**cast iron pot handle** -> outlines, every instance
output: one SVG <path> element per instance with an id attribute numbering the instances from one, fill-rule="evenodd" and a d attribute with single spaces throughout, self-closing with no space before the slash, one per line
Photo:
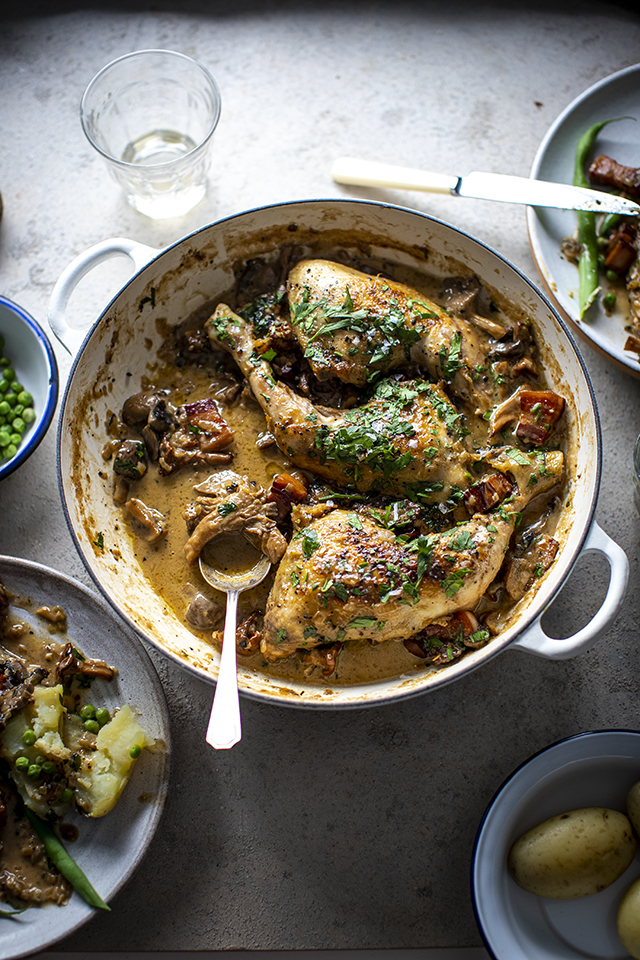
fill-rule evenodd
<path id="1" fill-rule="evenodd" d="M 542 613 L 522 636 L 518 637 L 508 648 L 521 650 L 548 659 L 568 659 L 590 648 L 611 625 L 617 616 L 626 592 L 629 570 L 629 563 L 625 552 L 594 522 L 584 544 L 581 554 L 598 553 L 607 559 L 610 569 L 610 581 L 606 596 L 600 608 L 591 621 L 574 635 L 564 639 L 555 639 L 548 636 L 543 630 L 541 624 Z"/>
<path id="2" fill-rule="evenodd" d="M 135 272 L 139 271 L 162 251 L 125 238 L 111 238 L 94 245 L 79 255 L 64 269 L 55 286 L 50 299 L 48 315 L 48 323 L 55 336 L 70 354 L 74 355 L 80 347 L 86 334 L 86 330 L 72 328 L 66 323 L 65 315 L 68 302 L 73 291 L 82 278 L 97 265 L 115 256 L 122 255 L 128 256 L 132 260 Z"/>

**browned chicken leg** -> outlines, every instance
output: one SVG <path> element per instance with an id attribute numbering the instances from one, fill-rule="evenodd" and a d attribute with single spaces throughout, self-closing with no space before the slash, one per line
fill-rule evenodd
<path id="1" fill-rule="evenodd" d="M 407 285 L 377 276 L 372 276 L 335 262 L 317 259 L 299 262 L 290 272 L 287 286 L 291 321 L 296 335 L 315 374 L 320 379 L 336 376 L 344 382 L 364 387 L 373 372 L 386 373 L 410 361 L 423 367 L 432 379 L 449 381 L 455 395 L 488 408 L 502 396 L 500 378 L 482 374 L 488 369 L 488 337 L 479 335 L 477 323 L 465 318 L 464 311 L 456 309 L 457 298 L 448 311 Z M 472 317 L 495 335 L 508 333 L 505 328 L 474 313 Z"/>
<path id="2" fill-rule="evenodd" d="M 519 512 L 530 499 L 558 484 L 563 472 L 563 453 L 519 454 L 515 463 L 506 450 L 496 454 L 494 465 L 509 469 L 517 484 L 517 493 L 490 513 L 477 513 L 467 522 L 439 534 L 421 536 L 407 542 L 365 515 L 338 509 L 318 519 L 295 534 L 281 562 L 267 605 L 261 649 L 267 659 L 278 660 L 298 650 L 336 641 L 363 638 L 375 641 L 411 638 L 434 621 L 460 610 L 471 610 L 499 573 Z"/>
<path id="3" fill-rule="evenodd" d="M 359 491 L 375 490 L 386 493 L 403 492 L 409 484 L 419 484 L 423 491 L 433 492 L 433 500 L 446 500 L 450 495 L 452 486 L 465 487 L 470 455 L 460 440 L 462 419 L 440 386 L 419 381 L 395 382 L 382 380 L 368 404 L 348 410 L 337 410 L 317 406 L 274 378 L 269 363 L 257 355 L 249 325 L 226 305 L 220 304 L 206 325 L 213 342 L 229 351 L 248 380 L 256 399 L 264 411 L 269 428 L 281 450 L 299 467 L 342 486 L 352 485 Z"/>

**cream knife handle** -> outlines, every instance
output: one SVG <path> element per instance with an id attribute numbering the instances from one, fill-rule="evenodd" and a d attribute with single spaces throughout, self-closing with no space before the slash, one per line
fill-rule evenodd
<path id="1" fill-rule="evenodd" d="M 444 194 L 455 192 L 459 181 L 458 177 L 369 161 L 346 157 L 335 160 L 332 170 L 332 177 L 338 183 L 368 186 L 388 187 Z"/>

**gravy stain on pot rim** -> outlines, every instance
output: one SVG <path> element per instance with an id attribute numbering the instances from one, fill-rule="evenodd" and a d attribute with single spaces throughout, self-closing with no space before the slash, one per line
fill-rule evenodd
<path id="1" fill-rule="evenodd" d="M 555 562 L 533 597 L 524 597 L 507 627 L 483 649 L 476 650 L 441 671 L 429 671 L 357 687 L 323 689 L 311 684 L 283 684 L 262 674 L 239 670 L 240 692 L 260 700 L 313 707 L 360 707 L 416 695 L 450 682 L 482 664 L 509 646 L 546 657 L 565 658 L 591 646 L 613 620 L 623 599 L 628 567 L 624 552 L 593 524 L 601 471 L 601 436 L 596 401 L 587 370 L 570 333 L 543 295 L 517 268 L 479 241 L 441 221 L 404 208 L 358 200 L 312 200 L 260 208 L 210 224 L 163 251 L 155 252 L 129 241 L 112 240 L 100 245 L 100 255 L 128 252 L 139 264 L 153 256 L 113 299 L 86 337 L 75 359 L 63 399 L 58 432 L 58 478 L 64 512 L 74 541 L 92 578 L 116 610 L 148 641 L 176 662 L 210 683 L 216 680 L 218 652 L 182 628 L 172 611 L 144 582 L 117 511 L 113 509 L 110 482 L 101 453 L 104 437 L 97 428 L 108 411 L 117 412 L 131 384 L 138 384 L 162 338 L 160 329 L 185 319 L 194 300 L 213 301 L 233 285 L 236 265 L 292 240 L 319 256 L 328 248 L 348 247 L 445 277 L 461 266 L 464 273 L 475 272 L 496 297 L 532 317 L 551 388 L 566 396 L 571 410 L 566 503 L 561 524 L 561 547 Z M 612 569 L 609 592 L 598 615 L 575 637 L 560 641 L 545 636 L 539 625 L 540 617 L 560 589 L 583 549 L 602 554 Z M 75 260 L 63 274 L 52 297 L 51 324 L 59 339 L 81 339 L 64 325 L 64 307 L 71 291 L 97 255 L 94 248 Z M 95 545 L 100 531 L 106 548 Z"/>

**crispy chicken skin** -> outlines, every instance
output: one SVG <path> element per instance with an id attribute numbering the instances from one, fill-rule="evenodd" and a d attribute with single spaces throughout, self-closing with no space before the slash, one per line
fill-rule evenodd
<path id="1" fill-rule="evenodd" d="M 459 415 L 441 388 L 436 384 L 382 381 L 373 398 L 360 407 L 345 411 L 317 406 L 274 378 L 269 363 L 257 356 L 250 326 L 226 305 L 220 304 L 207 323 L 210 337 L 217 347 L 223 347 L 231 353 L 249 382 L 254 395 L 264 411 L 269 429 L 281 450 L 299 467 L 341 486 L 352 485 L 359 491 L 401 492 L 410 483 L 443 484 L 436 498 L 447 499 L 452 485 L 463 486 L 470 455 L 459 440 Z"/>
<path id="2" fill-rule="evenodd" d="M 528 464 L 509 462 L 507 453 L 499 452 L 495 463 L 512 467 L 518 490 L 508 503 L 489 513 L 476 513 L 470 520 L 439 534 L 426 535 L 407 542 L 367 516 L 337 508 L 295 534 L 280 565 L 267 604 L 261 650 L 266 659 L 278 661 L 296 650 L 315 647 L 319 644 L 359 638 L 377 642 L 414 636 L 430 623 L 458 611 L 472 609 L 499 572 L 520 511 L 533 496 L 547 491 L 562 478 L 564 456 L 559 452 L 546 453 L 543 465 L 535 454 L 520 457 Z"/>
<path id="3" fill-rule="evenodd" d="M 485 410 L 503 394 L 494 378 L 474 376 L 473 372 L 487 364 L 488 349 L 486 339 L 478 335 L 475 313 L 472 320 L 466 319 L 464 309 L 457 310 L 454 300 L 449 311 L 406 285 L 378 276 L 372 276 L 338 263 L 322 260 L 306 260 L 297 264 L 290 272 L 287 286 L 291 319 L 296 335 L 315 374 L 321 380 L 335 375 L 344 382 L 363 388 L 374 370 L 386 373 L 410 361 L 424 368 L 433 380 L 449 379 L 455 396 L 480 403 Z M 456 356 L 457 370 L 448 369 L 452 355 Z M 493 329 L 507 333 L 504 329 L 492 323 Z"/>

